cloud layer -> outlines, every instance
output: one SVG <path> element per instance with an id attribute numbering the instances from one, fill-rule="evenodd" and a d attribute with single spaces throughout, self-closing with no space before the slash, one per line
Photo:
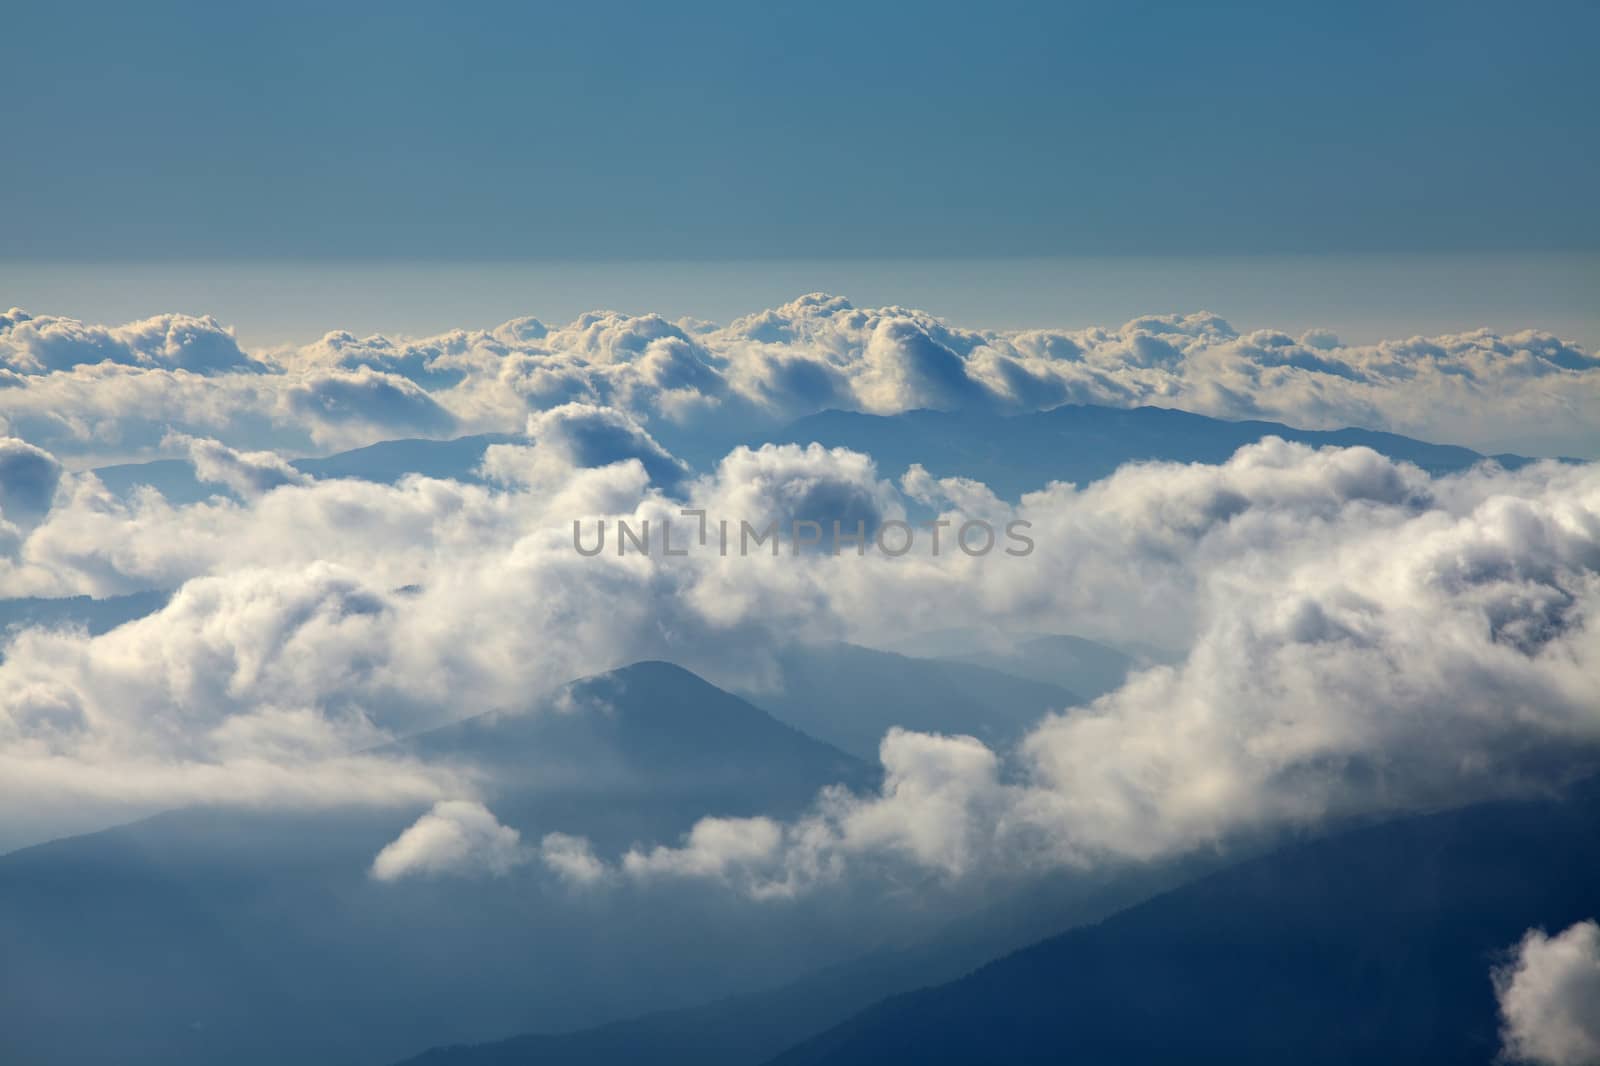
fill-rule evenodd
<path id="1" fill-rule="evenodd" d="M 699 873 L 762 893 L 785 892 L 888 860 L 942 875 L 1158 857 L 1248 833 L 1340 817 L 1439 805 L 1536 786 L 1594 766 L 1600 728 L 1592 678 L 1600 673 L 1600 474 L 1594 466 L 1491 467 L 1440 479 L 1362 448 L 1319 450 L 1268 439 L 1220 465 L 1142 464 L 1083 488 L 1059 484 L 1009 505 L 976 484 L 909 471 L 897 486 L 864 455 L 812 446 L 739 449 L 672 499 L 651 483 L 646 459 L 682 471 L 622 414 L 579 406 L 504 455 L 499 465 L 520 475 L 475 486 L 412 476 L 394 485 L 285 478 L 270 460 L 186 441 L 248 492 L 178 507 L 152 494 L 116 499 L 88 475 L 64 474 L 55 503 L 0 568 L 11 592 L 65 594 L 179 588 L 164 610 L 101 636 L 33 629 L 12 636 L 0 667 L 0 756 L 12 798 L 75 796 L 162 804 L 252 794 L 258 802 L 408 802 L 473 798 L 471 783 L 429 768 L 354 755 L 395 737 L 483 710 L 519 711 L 567 679 L 650 657 L 672 658 L 716 681 L 761 685 L 778 649 L 794 639 L 896 640 L 951 628 L 1077 633 L 1160 648 L 1165 660 L 1086 709 L 1044 718 L 1016 751 L 991 751 L 974 739 L 891 732 L 881 750 L 888 776 L 881 794 L 820 796 L 814 815 L 790 824 L 714 821 L 684 842 L 661 841 L 593 861 L 638 878 Z M 723 555 L 716 550 L 582 557 L 572 548 L 572 521 L 680 522 L 684 505 L 755 522 L 831 513 L 873 523 L 915 504 L 951 520 L 1029 521 L 1038 549 L 1027 557 L 915 551 Z M 576 456 L 570 435 L 598 428 L 604 454 Z M 571 849 L 548 851 L 576 872 L 591 858 Z"/>
<path id="2" fill-rule="evenodd" d="M 911 308 L 859 309 L 840 298 L 814 294 L 718 327 L 645 315 L 594 311 L 559 329 L 530 318 L 418 340 L 333 333 L 300 348 L 248 353 L 213 319 L 166 315 L 112 328 L 14 310 L 0 317 L 0 408 L 11 432 L 64 457 L 113 458 L 154 454 L 167 430 L 220 440 L 239 449 L 309 453 L 402 436 L 444 437 L 472 432 L 519 432 L 530 415 L 573 403 L 614 407 L 646 426 L 767 426 L 832 407 L 886 413 L 918 408 L 1030 411 L 1068 403 L 1172 406 L 1228 418 L 1270 418 L 1305 428 L 1366 427 L 1496 451 L 1592 456 L 1600 454 L 1600 436 L 1589 413 L 1600 403 L 1600 359 L 1537 329 L 1503 336 L 1484 330 L 1348 346 L 1326 332 L 1239 331 L 1213 314 L 1150 315 L 1108 329 L 1006 331 L 963 329 Z"/>
<path id="3" fill-rule="evenodd" d="M 193 801 L 309 805 L 477 803 L 472 773 L 401 759 L 384 742 L 482 711 L 523 713 L 568 680 L 647 658 L 671 659 L 717 682 L 759 691 L 778 676 L 775 654 L 792 641 L 835 640 L 900 647 L 940 634 L 1074 633 L 1143 651 L 1156 663 L 1086 708 L 1045 716 L 1014 750 L 897 729 L 883 739 L 884 786 L 872 795 L 829 790 L 798 820 L 736 819 L 714 809 L 690 835 L 607 855 L 561 832 L 487 854 L 535 859 L 575 885 L 697 876 L 769 896 L 891 866 L 948 879 L 1163 857 L 1253 834 L 1533 789 L 1594 768 L 1600 755 L 1600 467 L 1552 463 L 1435 477 L 1362 448 L 1316 450 L 1270 438 L 1219 464 L 1140 463 L 1090 485 L 1052 484 L 1011 504 L 975 482 L 879 468 L 870 456 L 816 446 L 736 448 L 698 477 L 665 448 L 660 427 L 711 429 L 836 405 L 1033 407 L 1065 401 L 1231 403 L 1296 419 L 1387 423 L 1459 410 L 1558 427 L 1600 380 L 1589 356 L 1535 333 L 1348 348 L 1327 337 L 1240 336 L 1212 316 L 1140 319 L 1114 332 L 978 334 L 902 309 L 859 310 L 836 298 L 810 297 L 717 330 L 605 312 L 554 330 L 530 319 L 416 342 L 333 334 L 302 350 L 246 356 L 214 322 L 166 318 L 113 331 L 10 315 L 1 338 L 11 431 L 44 435 L 0 440 L 0 596 L 63 596 L 177 590 L 163 610 L 106 634 L 35 627 L 6 634 L 0 674 L 0 813 L 0 840 Z M 1032 554 L 934 552 L 925 536 L 908 552 L 718 552 L 716 535 L 687 555 L 575 551 L 572 525 L 693 530 L 684 508 L 737 522 L 877 524 L 931 513 L 952 524 L 1028 522 Z M 391 484 L 306 477 L 277 447 L 492 427 L 520 434 L 489 449 L 474 483 L 410 476 Z M 182 505 L 149 491 L 120 495 L 50 453 L 145 440 L 159 454 L 183 454 L 219 495 Z M 503 840 L 474 808 L 441 807 L 381 864 L 394 875 L 495 865 L 448 841 Z"/>

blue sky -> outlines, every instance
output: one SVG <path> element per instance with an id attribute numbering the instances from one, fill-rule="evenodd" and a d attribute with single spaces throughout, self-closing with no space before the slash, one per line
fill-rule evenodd
<path id="1" fill-rule="evenodd" d="M 528 5 L 388 3 L 381 5 L 28 5 L 8 12 L 6 61 L 0 68 L 8 131 L 0 194 L 9 209 L 0 258 L 41 259 L 874 257 L 1584 249 L 1600 248 L 1600 213 L 1594 210 L 1593 46 L 1600 17 L 1594 5 L 1217 5 L 1125 3 L 1041 5 Z"/>

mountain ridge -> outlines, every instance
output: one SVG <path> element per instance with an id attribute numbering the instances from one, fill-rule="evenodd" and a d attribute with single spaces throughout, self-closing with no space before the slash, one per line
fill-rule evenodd
<path id="1" fill-rule="evenodd" d="M 1061 934 L 990 962 L 957 981 L 893 997 L 771 1059 L 765 1066 L 845 1065 L 894 1061 L 945 1064 L 1007 1063 L 1224 1061 L 1240 1064 L 1375 1062 L 1411 1065 L 1493 1061 L 1499 1029 L 1489 970 L 1529 927 L 1562 928 L 1600 910 L 1600 779 L 1588 779 L 1553 799 L 1496 801 L 1432 814 L 1413 815 L 1290 846 L 1200 878 L 1090 925 Z"/>
<path id="2" fill-rule="evenodd" d="M 1105 478 L 1127 462 L 1154 461 L 1222 463 L 1241 447 L 1271 436 L 1314 446 L 1365 446 L 1396 460 L 1412 462 L 1434 475 L 1462 471 L 1488 459 L 1513 469 L 1539 460 L 1512 454 L 1485 455 L 1464 446 L 1432 443 L 1388 432 L 1349 427 L 1332 430 L 1304 430 L 1271 421 L 1231 421 L 1172 408 L 1145 406 L 1130 408 L 1068 404 L 1042 411 L 1019 414 L 966 411 L 916 410 L 887 416 L 834 409 L 801 418 L 762 438 L 762 443 L 819 443 L 829 447 L 844 447 L 871 454 L 884 474 L 896 474 L 917 463 L 938 477 L 958 476 L 981 481 L 1002 497 L 1014 499 L 1056 480 L 1083 484 Z"/>
<path id="3" fill-rule="evenodd" d="M 423 802 L 398 808 L 276 811 L 197 806 L 0 855 L 0 1060 L 38 1066 L 205 1066 L 217 1062 L 270 1066 L 289 1061 L 328 1066 L 380 1066 L 420 1047 L 569 1024 L 589 1025 L 784 981 L 860 952 L 864 937 L 918 921 L 835 900 L 777 904 L 757 904 L 697 882 L 621 880 L 597 890 L 575 889 L 535 861 L 504 871 L 380 881 L 369 875 L 374 856 L 428 809 Z M 517 731 L 545 714 L 474 719 L 467 740 L 499 751 L 501 768 L 574 764 L 575 773 L 528 790 L 518 780 L 479 782 L 494 816 L 535 846 L 547 831 L 588 837 L 606 858 L 636 843 L 672 842 L 704 815 L 781 815 L 812 803 L 819 789 L 841 780 L 869 788 L 877 772 L 675 665 L 648 662 L 578 682 L 579 693 L 635 700 L 608 720 L 594 707 L 569 712 L 556 731 Z M 518 749 L 515 742 L 574 739 L 600 748 L 620 736 L 623 754 L 595 756 L 636 777 L 633 789 L 585 786 L 583 757 L 572 751 Z M 660 744 L 663 732 L 684 734 L 676 746 Z M 731 771 L 707 781 L 703 768 Z M 674 710 L 692 710 L 686 729 Z"/>
<path id="4" fill-rule="evenodd" d="M 1056 480 L 1082 483 L 1103 478 L 1124 462 L 1151 461 L 1223 462 L 1240 446 L 1271 436 L 1318 446 L 1365 446 L 1437 474 L 1463 470 L 1488 459 L 1512 469 L 1541 459 L 1508 453 L 1484 454 L 1462 445 L 1432 443 L 1386 431 L 1352 427 L 1309 431 L 1273 421 L 1222 419 L 1174 408 L 1066 404 L 1036 412 L 914 410 L 887 415 L 829 408 L 762 433 L 727 433 L 693 437 L 660 426 L 663 443 L 702 472 L 708 472 L 731 448 L 776 443 L 816 443 L 868 452 L 884 470 L 902 471 L 917 461 L 935 474 L 980 479 L 1001 495 L 1012 498 Z M 316 478 L 352 477 L 390 484 L 409 474 L 482 483 L 476 469 L 489 445 L 526 440 L 515 433 L 486 433 L 446 439 L 398 438 L 324 456 L 292 459 L 291 466 Z M 163 459 L 98 467 L 91 470 L 113 491 L 124 494 L 141 484 L 153 485 L 173 503 L 191 503 L 227 492 L 223 487 L 198 481 L 188 460 Z M 1043 447 L 1098 448 L 1053 469 L 1024 462 Z M 1119 452 L 1104 451 L 1108 443 L 1120 446 Z"/>

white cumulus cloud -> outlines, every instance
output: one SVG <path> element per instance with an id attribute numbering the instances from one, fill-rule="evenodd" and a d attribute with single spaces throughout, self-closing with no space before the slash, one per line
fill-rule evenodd
<path id="1" fill-rule="evenodd" d="M 378 880 L 389 881 L 416 876 L 463 875 L 504 875 L 513 867 L 528 860 L 517 830 L 501 825 L 492 813 L 480 803 L 460 800 L 440 801 L 398 837 L 382 849 L 373 861 L 371 873 Z"/>
<path id="2" fill-rule="evenodd" d="M 170 432 L 163 442 L 169 447 L 185 451 L 194 467 L 197 478 L 204 482 L 223 485 L 242 496 L 254 496 L 284 485 L 305 484 L 312 480 L 274 452 L 266 451 L 241 452 L 217 441 Z"/>
<path id="3" fill-rule="evenodd" d="M 0 317 L 0 381 L 8 430 L 61 456 L 130 457 L 154 454 L 168 428 L 247 450 L 271 449 L 285 454 L 352 447 L 399 435 L 437 437 L 476 432 L 519 433 L 531 415 L 574 402 L 616 408 L 646 427 L 759 428 L 830 408 L 892 413 L 920 408 L 1025 412 L 1071 403 L 1172 406 L 1225 418 L 1271 418 L 1310 430 L 1358 426 L 1495 451 L 1596 456 L 1600 443 L 1591 412 L 1600 400 L 1600 358 L 1537 328 L 1503 335 L 1483 329 L 1354 345 L 1324 331 L 1241 330 L 1208 313 L 1142 315 L 1119 326 L 1071 330 L 974 330 L 904 307 L 857 308 L 842 298 L 813 294 L 717 327 L 672 322 L 659 315 L 592 311 L 557 329 L 531 319 L 419 338 L 333 332 L 305 346 L 246 354 L 224 327 L 210 319 L 168 314 L 116 327 L 14 311 Z"/>
<path id="4" fill-rule="evenodd" d="M 1600 1061 L 1600 925 L 1588 919 L 1552 936 L 1538 929 L 1527 932 L 1510 963 L 1495 972 L 1494 983 L 1503 1022 L 1503 1058 L 1533 1066 L 1593 1066 Z"/>

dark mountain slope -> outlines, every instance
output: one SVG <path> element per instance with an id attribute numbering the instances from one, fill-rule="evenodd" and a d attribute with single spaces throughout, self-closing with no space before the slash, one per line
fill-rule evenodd
<path id="1" fill-rule="evenodd" d="M 1489 968 L 1530 927 L 1560 928 L 1600 912 L 1600 785 L 1592 780 L 1561 801 L 1498 803 L 1386 824 L 1278 852 L 1172 891 L 1093 926 L 1072 931 L 990 964 L 957 982 L 893 998 L 774 1059 L 774 1065 L 885 1063 L 979 1064 L 1302 1063 L 1484 1064 L 1496 1055 L 1497 1025 Z"/>
<path id="2" fill-rule="evenodd" d="M 505 817 L 526 817 L 554 829 L 573 824 L 618 848 L 638 840 L 672 840 L 702 816 L 793 815 L 811 803 L 825 784 L 843 783 L 857 790 L 877 787 L 878 769 L 812 737 L 674 664 L 643 662 L 573 684 L 532 713 L 479 715 L 420 735 L 402 746 L 427 762 L 460 762 L 488 772 L 487 802 Z"/>
<path id="3" fill-rule="evenodd" d="M 1044 931 L 1057 931 L 1094 920 L 1201 872 L 1197 862 L 1163 868 L 1149 867 L 1103 875 L 1068 874 L 1049 877 L 953 921 L 919 943 L 879 949 L 787 984 L 681 1010 L 662 1012 L 572 1032 L 530 1034 L 485 1044 L 439 1047 L 406 1061 L 402 1066 L 614 1066 L 646 1062 L 656 1066 L 757 1066 L 774 1054 L 888 995 L 954 977 L 990 958 L 1034 940 Z"/>

